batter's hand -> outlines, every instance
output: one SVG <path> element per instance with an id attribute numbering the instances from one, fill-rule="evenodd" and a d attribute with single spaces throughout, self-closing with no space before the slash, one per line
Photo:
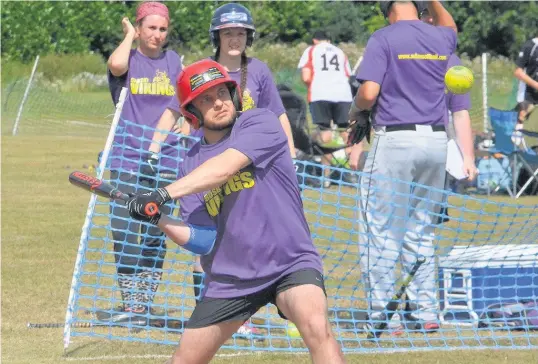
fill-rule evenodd
<path id="1" fill-rule="evenodd" d="M 150 216 L 145 213 L 143 209 L 143 205 L 138 203 L 137 202 L 136 196 L 127 202 L 127 207 L 130 216 L 134 219 L 141 221 L 148 222 L 154 225 L 157 225 L 162 215 L 159 211 L 155 214 Z"/>
<path id="2" fill-rule="evenodd" d="M 122 20 L 122 25 L 124 36 L 131 35 L 132 35 L 134 41 L 138 36 L 136 30 L 128 18 L 129 17 L 124 17 Z"/>
<path id="3" fill-rule="evenodd" d="M 167 202 L 171 200 L 171 198 L 165 188 L 160 188 L 152 192 L 137 193 L 130 198 L 128 202 L 129 210 L 143 215 L 150 216 L 146 211 L 148 211 L 148 206 L 155 204 L 159 207 L 163 205 Z"/>
<path id="4" fill-rule="evenodd" d="M 156 204 L 159 207 L 172 199 L 165 188 L 160 188 L 152 192 L 137 193 L 130 198 L 127 203 L 127 208 L 131 217 L 138 220 L 149 222 L 156 225 L 160 218 L 160 211 L 155 214 L 153 208 Z"/>

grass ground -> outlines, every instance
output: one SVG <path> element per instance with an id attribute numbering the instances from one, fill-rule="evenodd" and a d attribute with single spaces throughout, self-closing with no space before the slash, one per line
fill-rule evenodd
<path id="1" fill-rule="evenodd" d="M 88 199 L 87 194 L 70 186 L 67 181 L 69 171 L 92 164 L 103 143 L 103 139 L 83 136 L 72 137 L 58 136 L 3 136 L 2 141 L 2 278 L 2 361 L 8 363 L 56 363 L 64 361 L 84 361 L 94 357 L 94 362 L 141 363 L 163 362 L 172 351 L 172 347 L 165 345 L 130 343 L 83 337 L 74 337 L 66 357 L 63 358 L 62 329 L 42 329 L 30 330 L 26 328 L 26 322 L 62 322 L 65 316 L 65 310 L 81 228 Z M 484 363 L 529 363 L 538 361 L 537 351 L 492 349 L 483 351 L 457 351 L 443 352 L 349 355 L 348 360 L 352 363 Z M 308 357 L 304 355 L 271 354 L 266 353 L 246 356 L 232 356 L 216 358 L 215 363 L 237 363 L 247 361 L 253 363 L 308 363 Z M 505 338 L 496 340 L 499 346 L 509 346 L 513 344 L 537 344 L 534 339 L 529 342 L 522 338 L 522 343 Z M 517 201 L 531 209 L 538 204 L 538 198 L 526 198 Z M 329 233 L 322 228 L 312 230 L 320 237 Z M 315 194 L 310 194 L 307 203 L 313 205 L 317 198 Z M 477 201 L 470 210 L 476 211 L 482 206 Z M 513 202 L 504 198 L 498 198 L 497 202 Z M 238 354 L 225 350 L 223 354 Z M 329 211 L 329 204 L 322 204 Z"/>

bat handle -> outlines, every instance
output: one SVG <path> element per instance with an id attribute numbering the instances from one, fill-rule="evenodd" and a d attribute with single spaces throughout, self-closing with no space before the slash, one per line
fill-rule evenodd
<path id="1" fill-rule="evenodd" d="M 149 216 L 153 216 L 157 214 L 159 211 L 158 206 L 156 203 L 152 202 L 146 205 L 144 210 L 145 214 Z"/>

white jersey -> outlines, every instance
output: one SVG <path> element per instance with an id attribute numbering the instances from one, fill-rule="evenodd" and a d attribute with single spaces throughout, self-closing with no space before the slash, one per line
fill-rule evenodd
<path id="1" fill-rule="evenodd" d="M 351 68 L 347 57 L 342 50 L 330 43 L 322 42 L 307 48 L 304 52 L 297 67 L 301 69 L 308 66 L 311 70 L 311 82 L 308 88 L 308 102 L 320 101 L 341 102 L 352 102 L 352 96 L 351 88 L 349 84 L 349 78 L 351 74 Z"/>

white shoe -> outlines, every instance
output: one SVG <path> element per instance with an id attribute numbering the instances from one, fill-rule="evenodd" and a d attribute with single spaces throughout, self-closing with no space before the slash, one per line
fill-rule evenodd
<path id="1" fill-rule="evenodd" d="M 238 329 L 236 333 L 237 335 L 245 338 L 248 339 L 256 341 L 264 341 L 265 339 L 262 335 L 262 333 L 258 329 L 254 327 L 247 321 Z"/>
<path id="2" fill-rule="evenodd" d="M 245 323 L 238 329 L 237 334 L 245 336 L 249 336 L 252 335 L 252 329 Z"/>

